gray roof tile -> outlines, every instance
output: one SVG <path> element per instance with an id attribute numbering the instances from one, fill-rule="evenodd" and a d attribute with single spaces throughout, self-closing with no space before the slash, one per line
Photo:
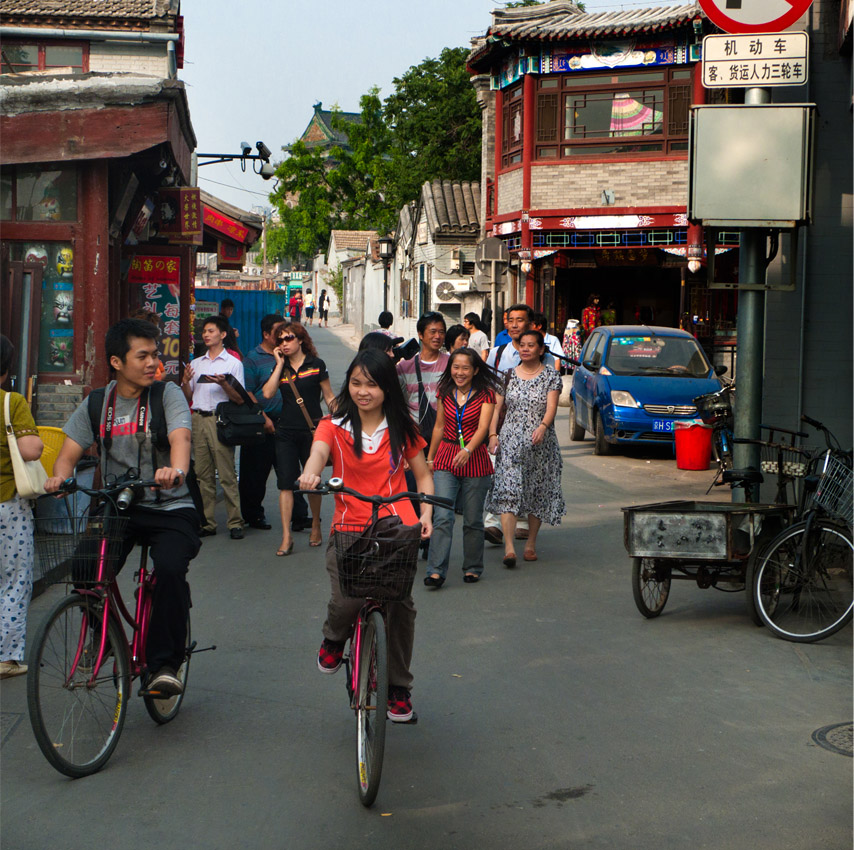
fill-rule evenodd
<path id="1" fill-rule="evenodd" d="M 429 229 L 433 235 L 468 234 L 475 234 L 479 232 L 480 184 L 477 182 L 441 180 L 437 179 L 423 183 L 421 201 L 426 212 Z"/>
<path id="2" fill-rule="evenodd" d="M 171 0 L 0 0 L 0 15 L 5 16 L 72 18 L 77 17 L 89 19 L 106 18 L 131 18 L 148 20 L 160 18 L 170 14 Z"/>

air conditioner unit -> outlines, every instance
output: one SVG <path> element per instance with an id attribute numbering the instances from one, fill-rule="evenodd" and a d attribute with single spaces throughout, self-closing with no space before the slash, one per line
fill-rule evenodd
<path id="1" fill-rule="evenodd" d="M 434 300 L 437 302 L 450 302 L 456 300 L 462 295 L 472 291 L 471 279 L 461 279 L 433 279 Z"/>

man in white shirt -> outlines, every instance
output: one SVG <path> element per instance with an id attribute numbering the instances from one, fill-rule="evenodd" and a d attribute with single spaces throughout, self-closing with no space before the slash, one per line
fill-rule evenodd
<path id="1" fill-rule="evenodd" d="M 507 324 L 506 329 L 510 337 L 510 342 L 498 345 L 491 349 L 486 359 L 487 364 L 496 368 L 499 372 L 504 373 L 520 364 L 519 345 L 518 341 L 523 332 L 531 329 L 534 312 L 527 304 L 514 304 L 507 310 Z M 543 362 L 548 366 L 554 367 L 555 359 L 547 349 Z"/>
<path id="2" fill-rule="evenodd" d="M 196 474 L 204 504 L 205 520 L 200 536 L 211 536 L 217 533 L 215 516 L 217 471 L 224 492 L 227 512 L 227 523 L 232 539 L 242 539 L 244 535 L 233 447 L 224 445 L 219 441 L 216 426 L 215 409 L 220 402 L 231 401 L 240 404 L 242 399 L 226 380 L 226 375 L 233 375 L 240 383 L 244 384 L 244 370 L 241 362 L 225 350 L 224 341 L 229 330 L 228 321 L 221 316 L 210 316 L 204 322 L 202 336 L 206 349 L 205 355 L 197 358 L 185 369 L 181 384 L 184 394 L 192 408 L 192 432 Z"/>

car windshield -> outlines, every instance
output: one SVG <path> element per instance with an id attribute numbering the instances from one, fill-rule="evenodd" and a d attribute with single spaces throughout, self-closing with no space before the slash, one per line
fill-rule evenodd
<path id="1" fill-rule="evenodd" d="M 708 375 L 710 366 L 702 350 L 694 339 L 653 335 L 647 336 L 624 336 L 612 338 L 606 362 L 607 367 L 614 375 L 629 376 L 664 376 L 702 378 Z"/>

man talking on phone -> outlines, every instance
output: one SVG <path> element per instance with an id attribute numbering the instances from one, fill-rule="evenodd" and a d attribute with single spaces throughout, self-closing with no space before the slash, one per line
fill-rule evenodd
<path id="1" fill-rule="evenodd" d="M 202 537 L 215 535 L 217 531 L 215 515 L 217 472 L 225 497 L 228 529 L 232 540 L 243 539 L 244 534 L 233 447 L 222 444 L 218 438 L 215 415 L 216 406 L 221 402 L 230 401 L 241 404 L 242 398 L 228 383 L 227 376 L 231 375 L 244 385 L 244 370 L 241 362 L 225 350 L 224 341 L 229 330 L 228 322 L 222 316 L 210 316 L 203 321 L 202 337 L 206 350 L 204 355 L 193 360 L 192 364 L 185 367 L 181 387 L 192 408 L 192 434 L 195 457 L 195 468 L 204 507 L 205 519 L 201 532 Z"/>

